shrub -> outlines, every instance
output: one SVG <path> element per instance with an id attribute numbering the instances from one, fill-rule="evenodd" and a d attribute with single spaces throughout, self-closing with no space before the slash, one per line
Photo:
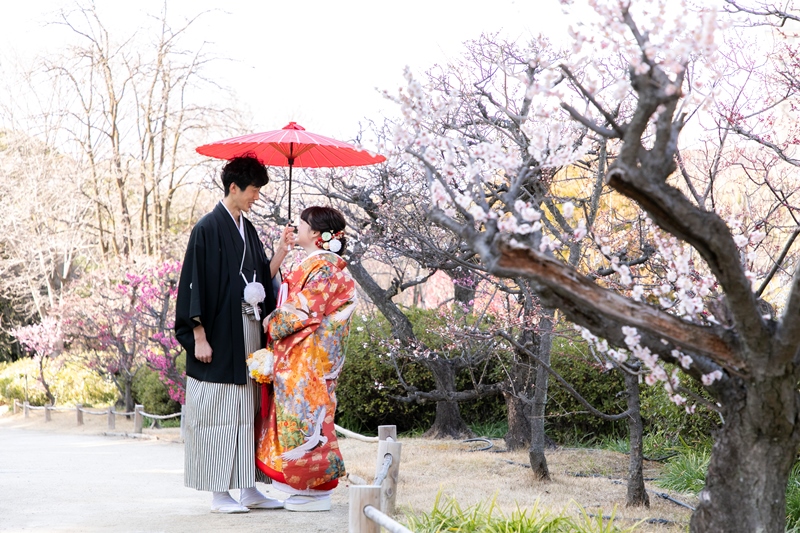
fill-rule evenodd
<path id="1" fill-rule="evenodd" d="M 624 379 L 619 371 L 606 371 L 601 364 L 590 358 L 585 341 L 556 336 L 553 341 L 551 352 L 551 366 L 585 399 L 593 406 L 602 412 L 616 414 L 627 409 Z M 546 431 L 553 440 L 562 443 L 593 443 L 604 439 L 627 438 L 627 426 L 625 421 L 608 421 L 590 414 L 586 410 L 570 393 L 551 377 L 549 381 L 546 427 Z"/>
<path id="2" fill-rule="evenodd" d="M 651 386 L 642 385 L 641 390 L 641 406 L 644 419 L 646 433 L 660 433 L 666 447 L 677 446 L 682 442 L 693 444 L 706 444 L 709 440 L 712 432 L 719 424 L 719 415 L 709 410 L 698 403 L 694 414 L 688 414 L 685 408 L 670 401 L 667 393 L 663 386 Z M 699 384 L 683 376 L 681 382 L 682 386 L 714 403 Z M 667 364 L 667 372 L 671 373 L 672 367 Z M 657 449 L 651 452 L 659 456 Z"/>
<path id="3" fill-rule="evenodd" d="M 158 372 L 146 367 L 142 367 L 137 373 L 133 381 L 132 388 L 133 396 L 136 403 L 143 405 L 144 411 L 156 415 L 163 415 L 172 414 L 180 411 L 181 407 L 179 403 L 170 398 L 167 388 L 164 383 L 160 380 Z"/>
<path id="4" fill-rule="evenodd" d="M 353 317 L 345 348 L 345 364 L 337 384 L 337 424 L 352 430 L 367 434 L 375 434 L 379 425 L 396 425 L 399 432 L 425 428 L 431 424 L 435 415 L 435 404 L 404 403 L 391 397 L 405 394 L 398 380 L 396 371 L 388 359 L 381 341 L 390 338 L 389 326 L 383 317 L 365 318 L 357 314 Z M 432 386 L 432 379 L 426 369 L 415 363 L 399 361 L 400 368 L 405 378 L 420 388 Z"/>
<path id="5" fill-rule="evenodd" d="M 56 371 L 46 369 L 45 373 L 58 405 L 73 405 L 80 403 L 86 406 L 107 405 L 113 404 L 118 394 L 113 384 L 104 380 L 97 374 L 86 368 L 76 357 L 72 357 Z M 26 400 L 26 374 L 28 402 L 32 405 L 44 405 L 46 401 L 44 390 L 36 378 L 38 371 L 35 361 L 30 358 L 23 358 L 11 363 L 0 363 L 0 400 L 8 404 L 15 399 L 21 402 Z"/>
<path id="6" fill-rule="evenodd" d="M 689 415 L 684 408 L 672 402 L 663 386 L 649 386 L 642 384 L 640 388 L 640 401 L 645 434 L 652 438 L 646 440 L 646 455 L 660 457 L 683 442 L 703 444 L 709 441 L 712 430 L 717 426 L 718 415 L 697 404 L 696 414 Z M 590 357 L 587 345 L 583 340 L 555 337 L 552 349 L 551 366 L 557 371 L 592 405 L 600 411 L 611 414 L 620 413 L 627 408 L 624 378 L 618 370 L 608 371 Z M 624 420 L 610 422 L 589 414 L 577 414 L 585 411 L 584 407 L 551 377 L 549 384 L 546 429 L 549 436 L 558 442 L 593 444 L 622 440 L 626 444 L 616 443 L 615 447 L 627 447 L 627 424 Z M 693 381 L 684 378 L 682 385 L 697 394 L 708 398 L 702 388 Z"/>
<path id="7" fill-rule="evenodd" d="M 415 403 L 404 403 L 392 397 L 405 397 L 406 393 L 401 385 L 394 364 L 398 366 L 406 383 L 425 391 L 433 390 L 435 385 L 432 376 L 422 363 L 406 360 L 391 361 L 383 344 L 392 338 L 388 322 L 381 316 L 367 317 L 357 314 L 352 319 L 350 334 L 346 342 L 346 361 L 337 386 L 337 424 L 352 430 L 368 434 L 376 431 L 378 425 L 396 425 L 399 432 L 422 431 L 429 429 L 435 417 L 435 402 Z M 506 418 L 505 407 L 502 397 L 495 396 L 473 401 L 460 403 L 462 416 L 468 424 L 487 425 Z M 406 311 L 420 339 L 433 348 L 442 343 L 442 338 L 430 332 L 444 319 L 434 310 L 423 310 L 414 308 Z M 457 389 L 462 390 L 471 388 L 472 382 L 468 372 L 464 371 L 457 378 Z M 500 375 L 500 366 L 496 364 L 487 371 Z"/>

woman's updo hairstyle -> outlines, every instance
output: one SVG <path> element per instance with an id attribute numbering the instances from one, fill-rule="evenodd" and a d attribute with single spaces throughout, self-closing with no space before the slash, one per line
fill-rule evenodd
<path id="1" fill-rule="evenodd" d="M 322 206 L 312 206 L 303 210 L 299 218 L 306 222 L 312 230 L 320 232 L 320 237 L 317 241 L 317 247 L 342 255 L 345 251 L 347 242 L 344 232 L 346 225 L 345 219 L 342 213 L 336 209 Z M 338 248 L 334 241 L 338 241 L 339 245 Z"/>

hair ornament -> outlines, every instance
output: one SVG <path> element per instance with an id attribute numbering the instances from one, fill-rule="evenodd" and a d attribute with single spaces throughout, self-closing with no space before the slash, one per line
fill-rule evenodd
<path id="1" fill-rule="evenodd" d="M 342 249 L 342 244 L 341 240 L 345 235 L 344 229 L 337 232 L 333 233 L 329 231 L 322 232 L 319 238 L 315 242 L 316 246 L 321 249 L 337 253 Z"/>

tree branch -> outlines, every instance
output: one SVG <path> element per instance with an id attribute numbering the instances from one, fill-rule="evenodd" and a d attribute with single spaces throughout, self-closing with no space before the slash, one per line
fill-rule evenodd
<path id="1" fill-rule="evenodd" d="M 492 269 L 496 274 L 513 277 L 522 276 L 532 279 L 547 291 L 537 290 L 545 303 L 558 307 L 573 321 L 606 337 L 611 329 L 607 326 L 599 328 L 597 323 L 592 323 L 591 315 L 619 324 L 618 329 L 623 325 L 629 325 L 675 345 L 686 351 L 710 358 L 718 364 L 737 373 L 746 372 L 746 363 L 739 359 L 732 345 L 735 339 L 724 339 L 710 328 L 691 324 L 647 305 L 635 302 L 610 290 L 601 287 L 561 262 L 530 249 L 513 248 L 502 244 L 499 258 Z"/>

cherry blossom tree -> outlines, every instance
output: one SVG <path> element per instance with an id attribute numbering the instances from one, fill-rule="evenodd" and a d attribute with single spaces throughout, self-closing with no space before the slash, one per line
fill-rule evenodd
<path id="1" fill-rule="evenodd" d="M 51 390 L 45 374 L 45 369 L 57 369 L 61 361 L 59 357 L 63 350 L 63 333 L 60 321 L 52 317 L 45 317 L 40 323 L 16 328 L 11 331 L 13 335 L 26 351 L 30 352 L 37 365 L 39 373 L 37 378 L 44 389 L 47 400 L 50 405 L 55 405 L 56 399 Z"/>
<path id="2" fill-rule="evenodd" d="M 118 389 L 126 410 L 133 410 L 132 384 L 137 373 L 148 364 L 158 372 L 172 398 L 178 400 L 183 398 L 185 378 L 177 368 L 176 361 L 181 352 L 172 334 L 172 330 L 179 266 L 178 262 L 167 262 L 158 266 L 149 267 L 135 264 L 122 264 L 118 266 L 119 277 L 109 276 L 108 272 L 96 272 L 82 280 L 81 285 L 73 288 L 71 296 L 62 307 L 68 338 L 86 350 L 86 363 L 101 375 L 112 380 Z"/>
<path id="3" fill-rule="evenodd" d="M 445 136 L 426 128 L 430 116 L 443 117 L 462 103 L 458 95 L 433 97 L 412 77 L 399 99 L 405 123 L 397 130 L 397 141 L 428 176 L 432 202 L 431 219 L 466 240 L 494 275 L 529 279 L 543 305 L 557 308 L 582 329 L 610 364 L 633 362 L 641 367 L 649 383 L 665 386 L 674 401 L 690 410 L 702 399 L 690 396 L 680 385 L 681 376 L 698 382 L 712 398 L 724 422 L 716 433 L 706 484 L 691 523 L 692 531 L 783 531 L 786 485 L 800 438 L 798 430 L 800 359 L 800 274 L 789 258 L 797 222 L 789 188 L 771 188 L 767 177 L 791 176 L 794 171 L 795 137 L 766 138 L 768 118 L 782 102 L 796 102 L 798 86 L 758 83 L 773 74 L 776 63 L 783 66 L 783 79 L 791 79 L 790 63 L 782 52 L 790 43 L 774 48 L 751 41 L 746 69 L 729 58 L 748 51 L 730 45 L 721 26 L 731 20 L 702 7 L 693 17 L 685 14 L 695 8 L 684 2 L 653 2 L 646 4 L 591 0 L 596 17 L 581 16 L 581 25 L 573 29 L 573 49 L 570 57 L 548 63 L 532 54 L 529 65 L 542 70 L 540 77 L 519 80 L 530 100 L 531 112 L 520 118 L 521 128 L 530 139 L 526 164 L 520 165 L 518 148 L 511 143 L 481 142 L 465 136 Z M 597 244 L 622 291 L 578 272 L 549 227 L 533 227 L 527 210 L 541 207 L 527 203 L 523 195 L 531 176 L 548 167 L 581 164 L 598 142 L 612 144 L 617 155 L 603 178 L 608 188 L 629 199 L 647 215 L 641 220 L 655 244 L 651 254 L 662 267 L 666 279 L 658 286 L 600 240 Z M 774 198 L 764 218 L 752 219 L 748 202 L 737 201 L 730 188 L 743 183 L 743 175 L 751 179 L 746 198 Z M 485 188 L 500 185 L 501 207 L 486 202 Z M 704 166 L 701 152 L 691 149 L 696 138 L 716 155 Z M 782 279 L 770 305 L 760 286 Z M 576 241 L 594 238 L 591 225 L 571 236 Z M 765 241 L 782 241 L 780 255 L 771 255 Z M 560 206 L 569 219 L 574 205 L 565 199 Z M 718 172 L 727 159 L 729 172 Z"/>

